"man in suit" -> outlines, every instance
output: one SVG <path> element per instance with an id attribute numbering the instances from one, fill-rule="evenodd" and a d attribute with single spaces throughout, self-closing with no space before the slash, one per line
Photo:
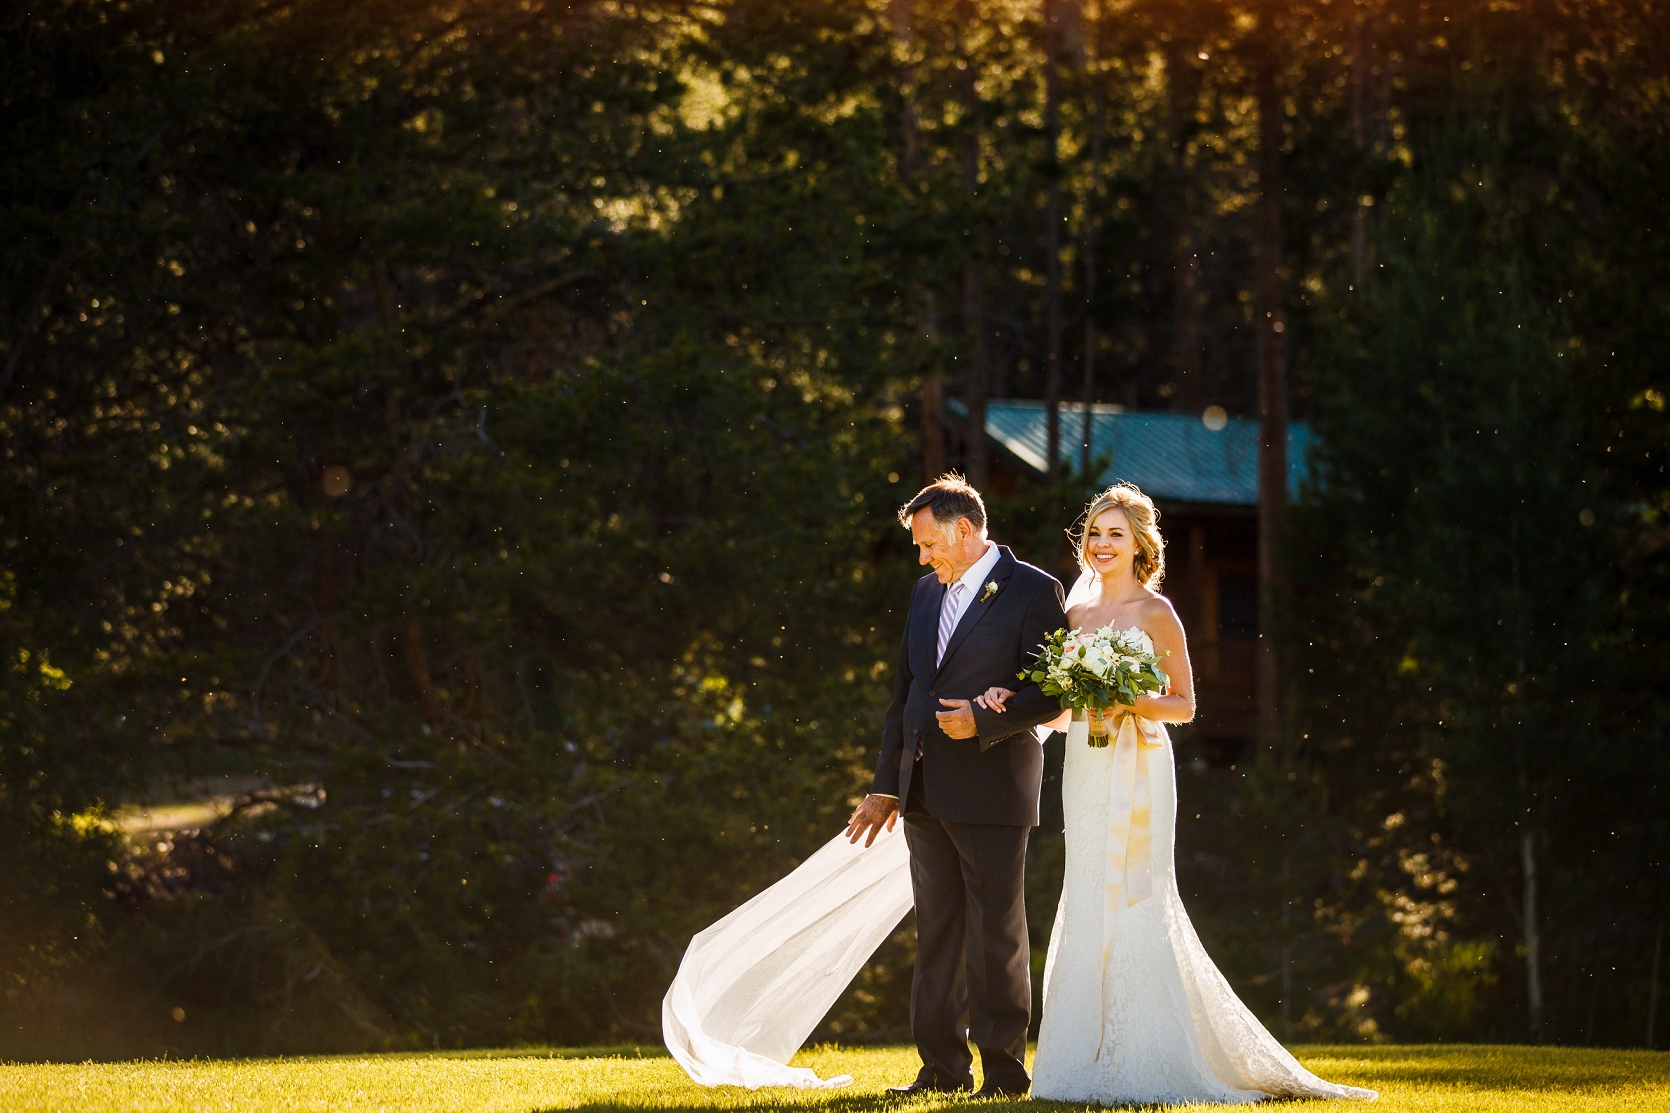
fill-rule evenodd
<path id="1" fill-rule="evenodd" d="M 911 1000 L 911 1026 L 923 1064 L 916 1081 L 893 1089 L 896 1094 L 967 1091 L 972 1088 L 970 1040 L 980 1049 L 984 1079 L 979 1096 L 1019 1096 L 1031 1086 L 1024 1064 L 1031 1001 L 1030 954 L 1023 893 L 1024 860 L 1030 829 L 1037 825 L 1043 756 L 1031 728 L 1059 715 L 1059 704 L 1032 683 L 1015 679 L 1050 634 L 1066 625 L 1063 589 L 1056 579 L 987 539 L 984 502 L 972 486 L 953 474 L 925 487 L 898 515 L 919 549 L 919 563 L 933 567 L 915 586 L 898 657 L 893 694 L 872 789 L 848 822 L 850 838 L 872 841 L 884 826 L 891 831 L 902 809 L 910 858 L 919 937 Z M 1016 690 L 1002 715 L 972 702 L 994 684 Z"/>

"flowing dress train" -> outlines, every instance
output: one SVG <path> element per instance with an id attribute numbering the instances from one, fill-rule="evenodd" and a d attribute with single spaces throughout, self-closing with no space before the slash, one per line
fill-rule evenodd
<path id="1" fill-rule="evenodd" d="M 838 834 L 799 867 L 693 938 L 663 1002 L 663 1036 L 669 1051 L 695 1082 L 705 1086 L 821 1088 L 849 1084 L 849 1076 L 821 1078 L 811 1069 L 786 1065 L 863 965 L 913 906 L 907 843 L 901 822 L 894 831 L 881 831 L 868 849 Z"/>
<path id="2" fill-rule="evenodd" d="M 1063 891 L 1049 946 L 1032 1095 L 1039 1098 L 1106 1104 L 1203 1102 L 1244 1103 L 1275 1097 L 1375 1099 L 1375 1091 L 1328 1083 L 1303 1067 L 1251 1014 L 1207 955 L 1182 905 L 1174 870 L 1176 787 L 1171 741 L 1162 725 L 1144 720 L 1122 727 L 1114 745 L 1090 748 L 1087 723 L 1074 722 L 1068 734 L 1063 783 L 1067 859 Z"/>

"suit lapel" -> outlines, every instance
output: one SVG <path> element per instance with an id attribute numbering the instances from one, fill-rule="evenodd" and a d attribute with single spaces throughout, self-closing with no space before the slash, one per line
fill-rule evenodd
<path id="1" fill-rule="evenodd" d="M 918 677 L 931 678 L 935 673 L 935 654 L 937 647 L 938 619 L 945 591 L 945 587 L 936 582 L 927 589 L 919 593 L 919 597 L 908 618 L 911 644 L 911 666 L 913 674 Z"/>
<path id="2" fill-rule="evenodd" d="M 1014 570 L 1016 562 L 1010 550 L 1004 546 L 999 546 L 1000 557 L 989 574 L 988 582 L 995 581 L 999 586 L 998 592 L 991 593 L 989 597 L 984 584 L 975 586 L 976 595 L 965 611 L 947 643 L 946 650 L 940 662 L 941 671 L 951 659 L 962 642 L 973 628 L 977 626 L 1007 583 Z"/>

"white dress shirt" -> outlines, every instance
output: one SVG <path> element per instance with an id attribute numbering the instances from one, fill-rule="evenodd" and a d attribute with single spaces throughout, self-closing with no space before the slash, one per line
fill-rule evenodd
<path id="1" fill-rule="evenodd" d="M 969 608 L 982 590 L 985 579 L 997 562 L 1001 554 L 997 545 L 989 540 L 984 554 L 955 582 L 964 586 L 956 600 L 950 598 L 952 585 L 947 585 L 947 597 L 942 603 L 941 617 L 943 621 L 943 608 L 950 607 L 954 613 L 951 627 L 954 632 Z M 942 662 L 936 661 L 936 666 Z"/>

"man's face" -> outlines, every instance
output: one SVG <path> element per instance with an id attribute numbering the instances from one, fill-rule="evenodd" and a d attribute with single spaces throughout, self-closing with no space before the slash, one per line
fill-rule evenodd
<path id="1" fill-rule="evenodd" d="M 958 519 L 951 530 L 942 530 L 929 508 L 923 508 L 912 515 L 910 532 L 919 551 L 919 564 L 931 566 L 942 585 L 955 582 L 972 562 L 964 560 L 967 543 L 972 534 L 972 529 L 967 519 Z"/>

